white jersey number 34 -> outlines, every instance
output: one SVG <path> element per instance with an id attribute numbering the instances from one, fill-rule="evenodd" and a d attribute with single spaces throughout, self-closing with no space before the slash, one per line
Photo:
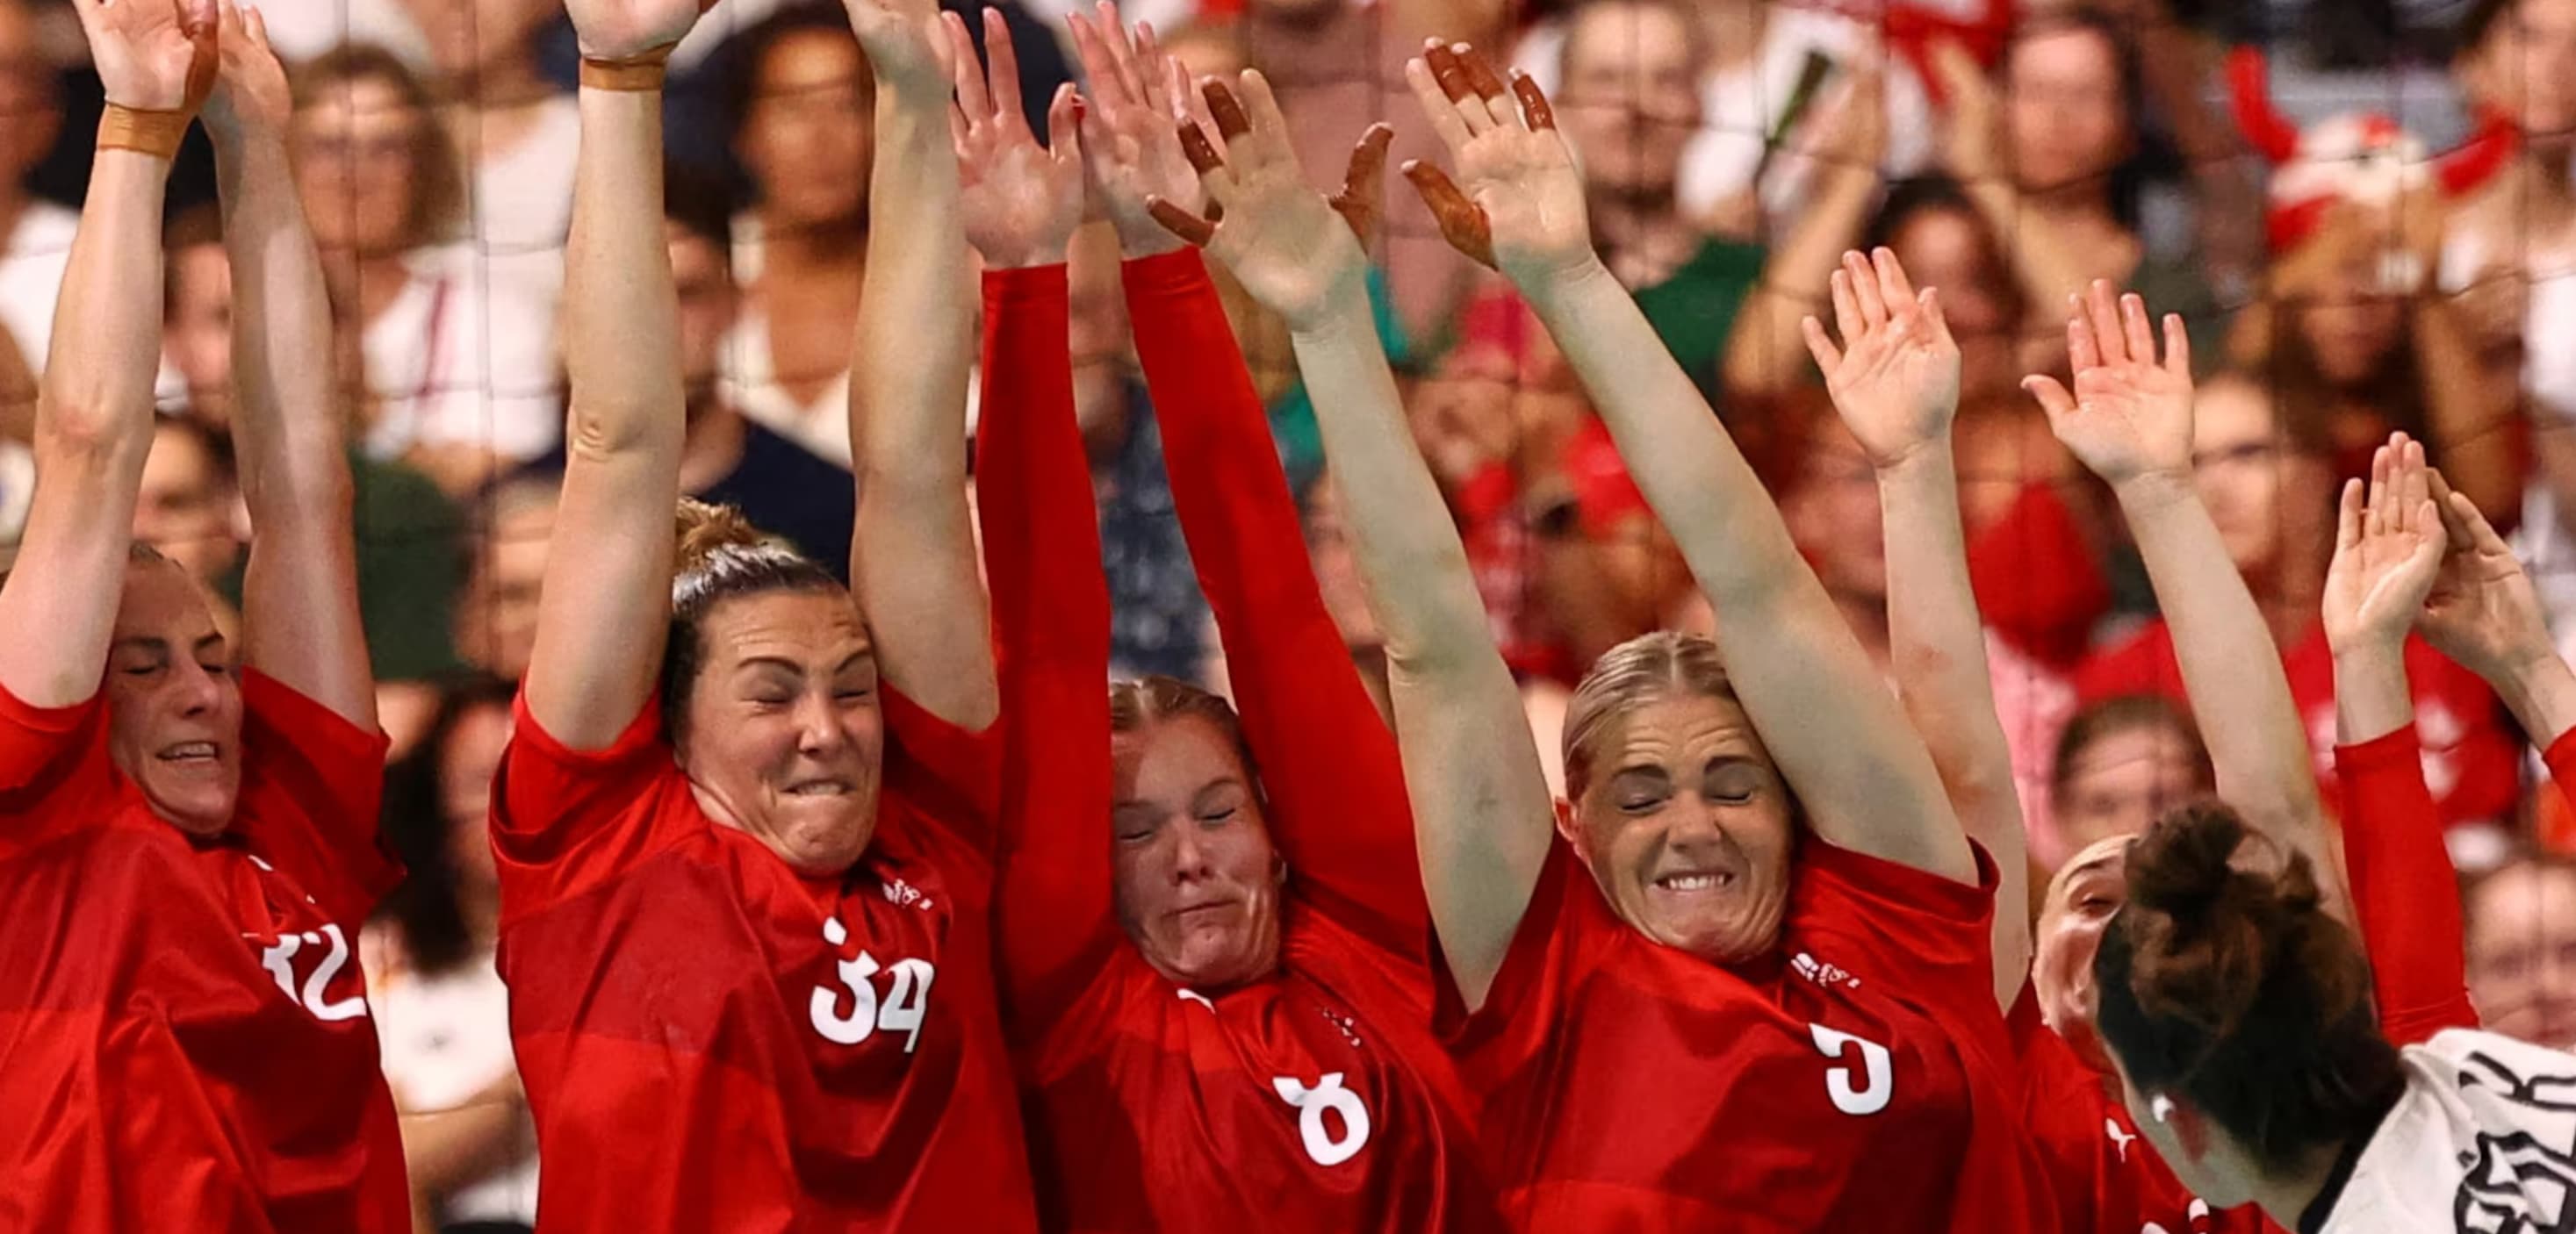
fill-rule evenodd
<path id="1" fill-rule="evenodd" d="M 827 1040 L 842 1045 L 856 1045 L 880 1030 L 906 1032 L 905 1053 L 914 1052 L 925 1017 L 936 968 L 927 961 L 915 958 L 899 959 L 889 969 L 864 949 L 855 957 L 836 961 L 837 985 L 814 986 L 809 1001 L 809 1016 L 814 1029 Z M 847 930 L 836 916 L 825 921 L 823 937 L 836 949 L 847 942 Z M 881 999 L 873 979 L 882 972 L 888 975 L 890 987 Z"/>

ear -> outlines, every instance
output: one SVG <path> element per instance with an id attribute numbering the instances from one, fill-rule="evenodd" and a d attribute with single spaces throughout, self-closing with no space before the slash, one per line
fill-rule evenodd
<path id="1" fill-rule="evenodd" d="M 1572 801 L 1562 798 L 1558 798 L 1553 801 L 1556 830 L 1573 848 L 1589 865 L 1589 857 L 1583 844 L 1577 817 L 1577 808 Z"/>

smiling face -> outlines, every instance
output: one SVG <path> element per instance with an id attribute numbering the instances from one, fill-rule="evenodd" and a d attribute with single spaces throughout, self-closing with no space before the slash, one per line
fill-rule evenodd
<path id="1" fill-rule="evenodd" d="M 699 665 L 688 691 L 683 725 L 675 737 L 680 764 L 712 819 L 750 834 L 800 872 L 827 876 L 845 870 L 865 852 L 876 826 L 884 727 L 872 646 L 847 592 L 794 590 L 756 593 L 717 602 L 698 623 Z"/>
<path id="2" fill-rule="evenodd" d="M 1230 738 L 1206 716 L 1185 713 L 1154 719 L 1118 736 L 1115 745 L 1115 795 L 1112 815 L 1115 893 L 1121 922 L 1147 962 L 1170 981 L 1207 993 L 1228 989 L 1267 975 L 1279 964 L 1279 899 L 1284 873 L 1247 768 Z"/>
<path id="3" fill-rule="evenodd" d="M 1565 832 L 1616 914 L 1649 939 L 1718 963 L 1739 963 L 1758 958 L 1777 946 L 1791 879 L 1795 810 L 1786 786 L 1742 708 L 1731 700 L 1694 693 L 1667 692 L 1631 706 L 1601 730 Z"/>
<path id="4" fill-rule="evenodd" d="M 240 781 L 240 742 L 243 702 L 226 645 L 196 584 L 175 563 L 147 558 L 129 563 L 113 632 L 105 683 L 112 761 L 140 790 L 157 815 L 195 836 L 221 833 L 231 822 Z"/>

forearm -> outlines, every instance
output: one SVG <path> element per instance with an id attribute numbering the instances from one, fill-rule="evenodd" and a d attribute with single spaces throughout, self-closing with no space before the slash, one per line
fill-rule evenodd
<path id="1" fill-rule="evenodd" d="M 2115 489 L 2172 635 L 2183 681 L 2212 762 L 2218 794 L 2260 830 L 2318 860 L 2322 876 L 2336 869 L 2327 850 L 2309 746 L 2269 629 L 2188 478 L 2151 476 L 2133 480 Z"/>
<path id="2" fill-rule="evenodd" d="M 2413 704 L 2404 662 L 2404 642 L 2369 640 L 2355 647 L 2334 649 L 2334 682 L 2337 716 L 2337 740 L 2341 745 L 2360 745 L 2414 724 Z"/>
<path id="3" fill-rule="evenodd" d="M 348 523 L 351 484 L 333 381 L 333 327 L 321 264 L 295 188 L 282 139 L 274 134 L 257 134 L 219 144 L 216 163 L 227 253 L 233 274 L 233 329 L 234 437 L 242 491 L 254 524 L 265 533 Z"/>
<path id="4" fill-rule="evenodd" d="M 2534 746 L 2547 750 L 2576 727 L 2576 673 L 2551 649 L 2544 646 L 2525 656 L 2516 667 L 2489 678 L 2489 684 L 2494 687 Z"/>
<path id="5" fill-rule="evenodd" d="M 163 292 L 160 232 L 169 162 L 132 150 L 111 148 L 98 151 L 55 309 L 51 341 L 44 368 L 36 426 L 40 459 L 54 447 L 88 451 L 120 446 L 140 453 L 152 435 L 153 387 L 160 357 Z"/>
<path id="6" fill-rule="evenodd" d="M 1725 388 L 1732 394 L 1777 392 L 1795 387 L 1811 369 L 1801 330 L 1804 317 L 1822 310 L 1809 289 L 1825 288 L 1843 253 L 1860 236 L 1877 196 L 1878 178 L 1874 168 L 1835 168 L 1828 174 L 1794 228 L 1767 256 L 1759 284 L 1747 300 L 1724 357 Z"/>
<path id="7" fill-rule="evenodd" d="M 583 89 L 578 96 L 582 123 L 571 228 L 566 248 L 563 329 L 571 409 L 566 445 L 569 456 L 649 457 L 671 474 L 674 491 L 683 429 L 676 294 L 660 210 L 662 126 L 659 92 Z"/>

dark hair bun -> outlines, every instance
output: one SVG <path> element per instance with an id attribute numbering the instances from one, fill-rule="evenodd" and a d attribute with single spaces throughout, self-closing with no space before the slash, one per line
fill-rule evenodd
<path id="1" fill-rule="evenodd" d="M 2288 889 L 2267 873 L 2237 869 L 2232 860 L 2253 835 L 2240 817 L 2222 804 L 2212 802 L 2183 807 L 2154 824 L 2135 844 L 2128 858 L 2127 881 L 2131 907 L 2141 914 L 2132 986 L 2142 1006 L 2158 1015 L 2192 1023 L 2216 1037 L 2229 1035 L 2261 995 L 2271 958 L 2270 927 L 2279 921 Z M 2309 904 L 2313 908 L 2313 888 L 2302 868 L 2296 876 L 2310 887 Z"/>
<path id="2" fill-rule="evenodd" d="M 757 548 L 769 542 L 769 538 L 733 507 L 683 497 L 677 502 L 675 571 L 684 575 L 698 570 L 724 550 Z"/>

